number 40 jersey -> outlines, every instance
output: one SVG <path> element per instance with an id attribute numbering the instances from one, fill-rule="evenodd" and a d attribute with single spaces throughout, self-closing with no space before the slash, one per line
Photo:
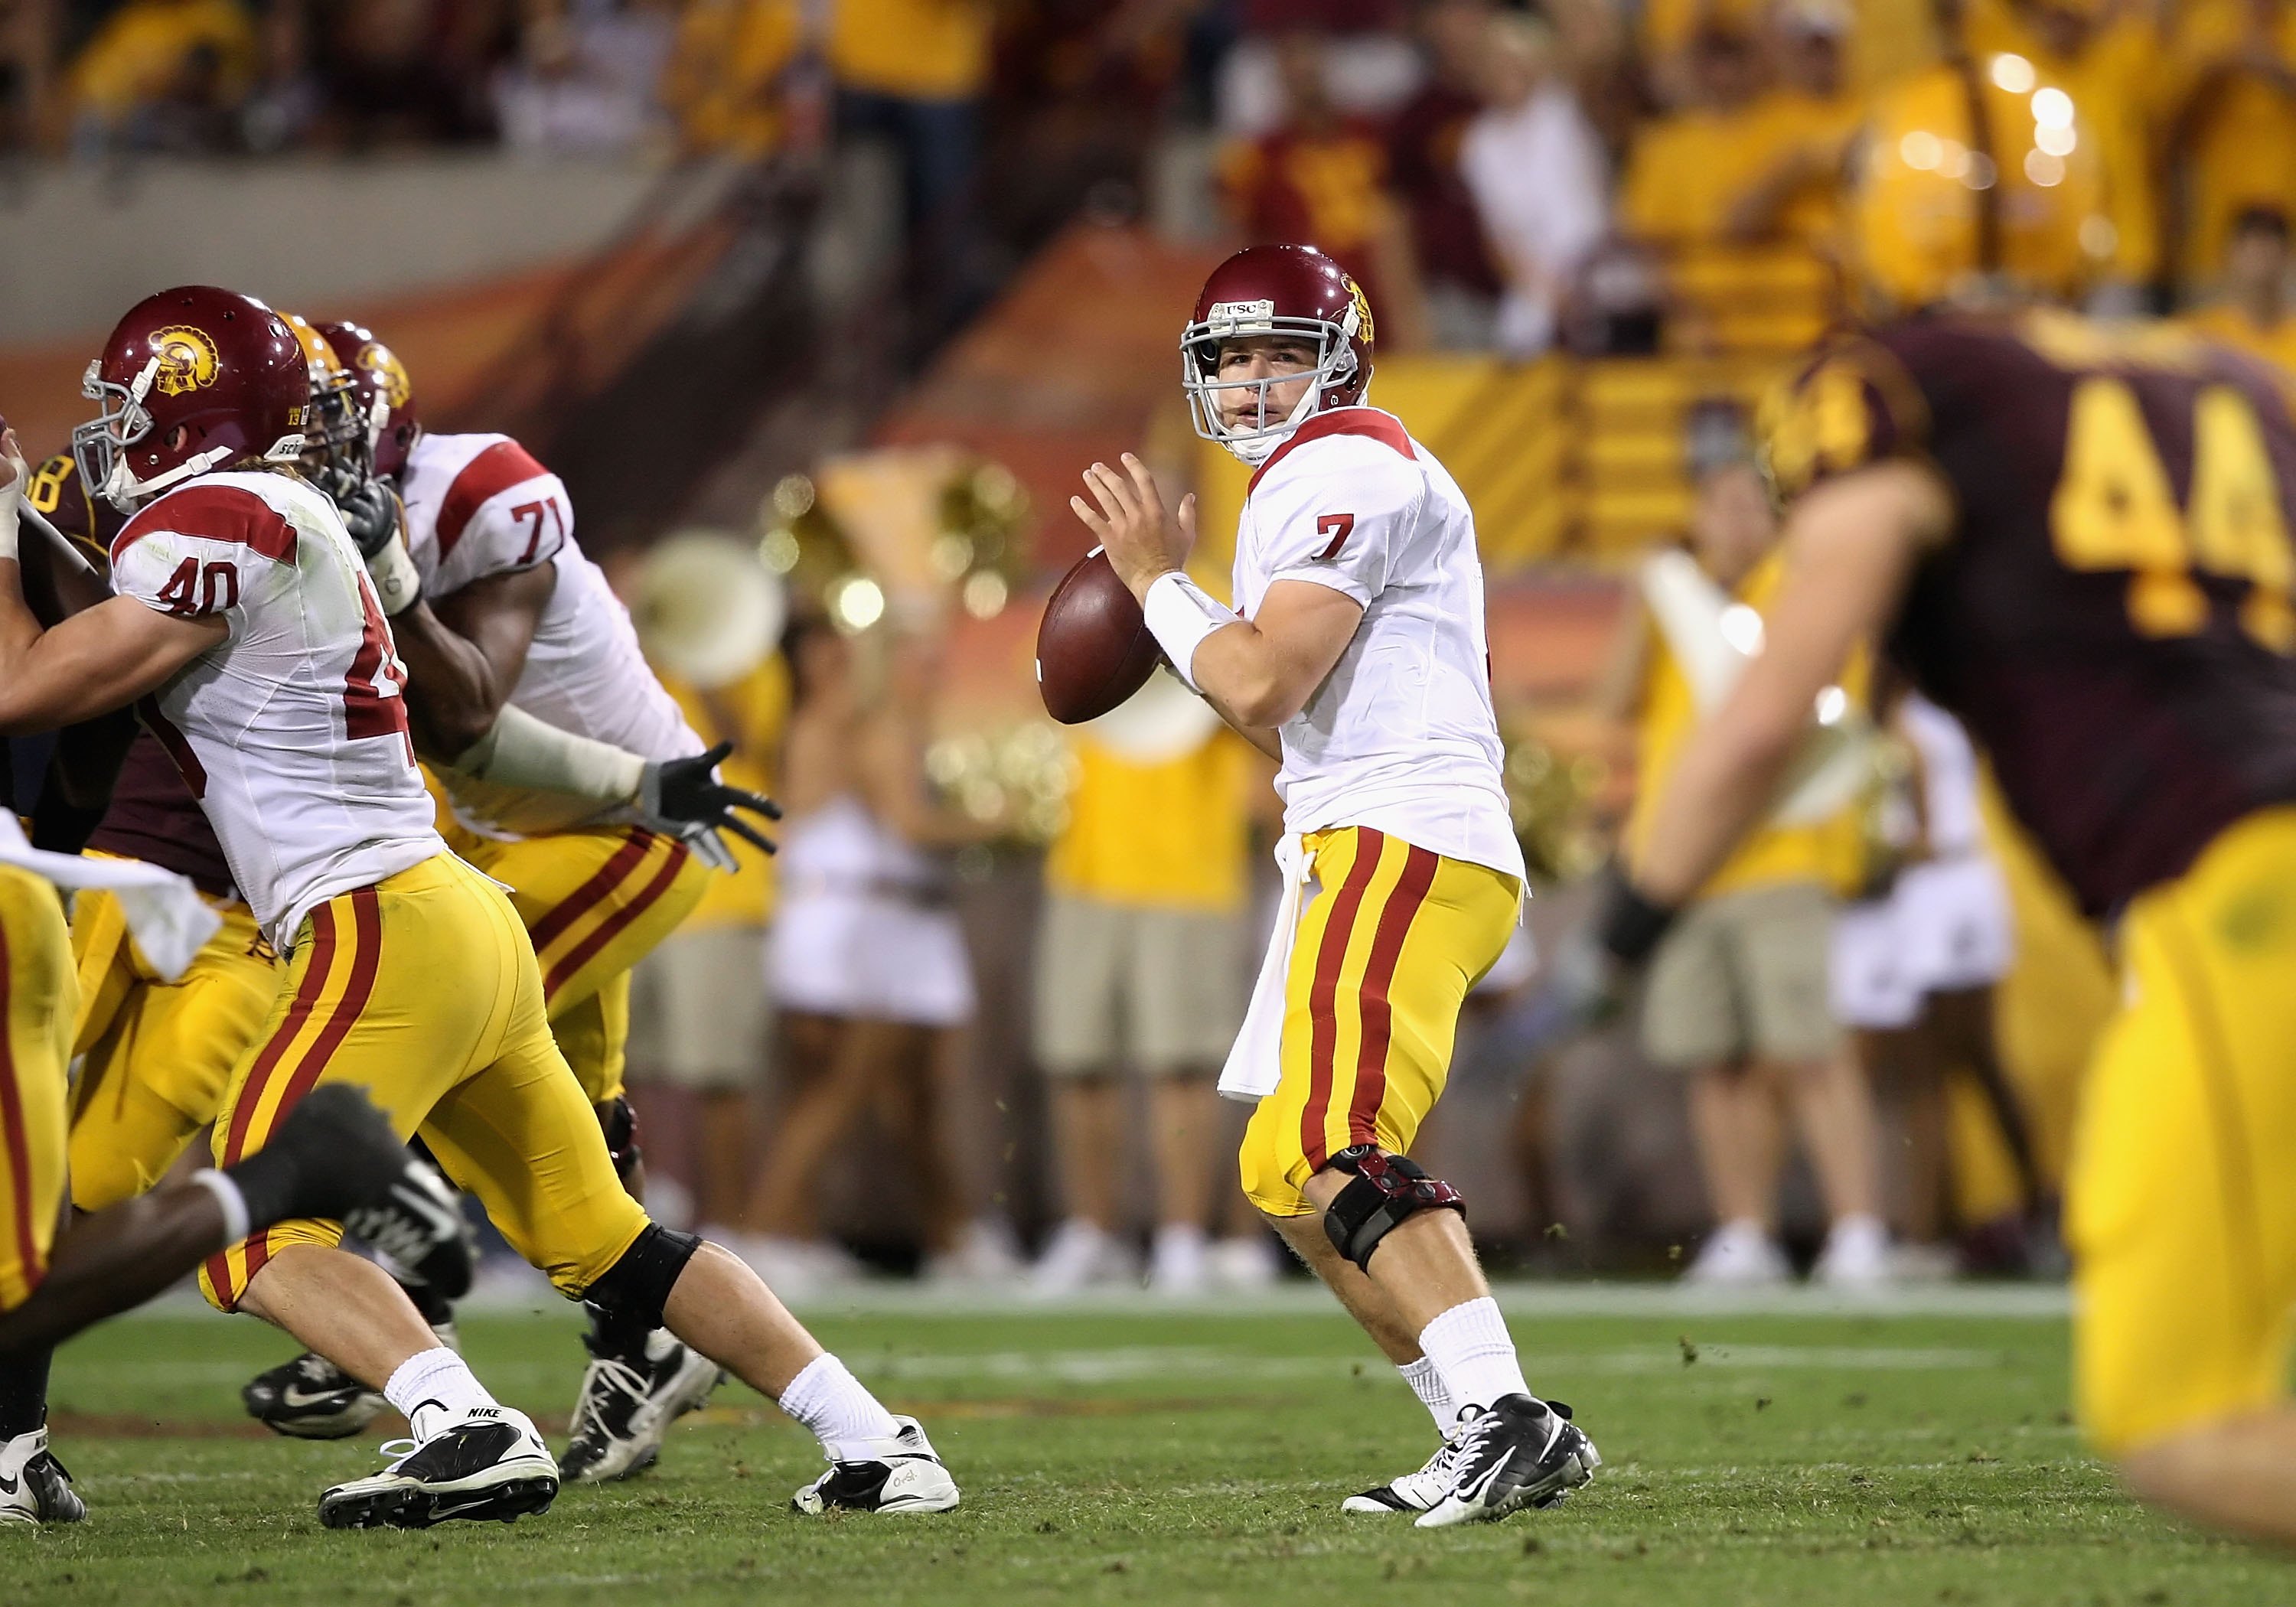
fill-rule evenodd
<path id="1" fill-rule="evenodd" d="M 168 616 L 224 620 L 225 635 L 138 707 L 144 722 L 168 750 L 212 826 L 238 888 L 274 947 L 284 955 L 308 911 L 329 898 L 376 882 L 446 850 L 415 762 L 402 693 L 404 672 L 363 563 L 332 502 L 305 482 L 283 472 L 222 472 L 200 476 L 152 501 L 124 524 L 111 545 L 113 589 Z"/>
<path id="2" fill-rule="evenodd" d="M 2051 311 L 2012 316 L 1926 316 L 1884 326 L 1824 348 L 1767 410 L 1765 444 L 1781 494 L 1792 497 L 1816 480 L 1891 456 L 1928 463 L 1949 487 L 1956 508 L 1950 537 L 1916 568 L 1890 636 L 1890 652 L 1928 695 L 1959 716 L 1990 757 L 2005 797 L 2092 917 L 2112 914 L 2142 890 L 2182 873 L 2221 829 L 2261 807 L 2296 799 L 2296 435 L 2285 380 L 2251 359 L 2161 325 L 2122 331 Z"/>

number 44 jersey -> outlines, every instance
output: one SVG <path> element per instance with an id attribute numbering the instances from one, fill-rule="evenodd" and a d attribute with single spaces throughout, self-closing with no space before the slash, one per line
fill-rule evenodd
<path id="1" fill-rule="evenodd" d="M 1826 348 L 1772 402 L 1765 432 L 1772 472 L 1788 497 L 1825 477 L 1894 455 L 1928 463 L 1948 482 L 1956 505 L 1952 535 L 1917 568 L 1891 631 L 1890 650 L 1926 693 L 1958 715 L 1989 754 L 2005 797 L 2093 917 L 2112 914 L 2143 890 L 2182 873 L 2221 829 L 2261 806 L 2296 799 L 2296 433 L 2284 379 L 2248 358 L 2159 325 L 2123 331 L 2048 311 L 2005 319 L 1935 315 L 1889 325 Z"/>
<path id="2" fill-rule="evenodd" d="M 216 832 L 235 882 L 275 947 L 285 954 L 308 911 L 328 898 L 381 881 L 445 850 L 415 761 L 402 693 L 404 673 L 361 559 L 330 500 L 301 480 L 282 472 L 219 472 L 199 477 L 147 504 L 121 528 L 111 548 L 113 589 L 170 617 L 222 619 L 226 635 L 138 707 L 144 722 L 168 750 Z"/>

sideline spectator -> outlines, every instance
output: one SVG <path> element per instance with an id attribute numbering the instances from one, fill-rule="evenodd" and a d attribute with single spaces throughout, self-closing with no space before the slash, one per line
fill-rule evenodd
<path id="1" fill-rule="evenodd" d="M 914 1187 L 927 1264 L 971 1262 L 986 1229 L 968 1221 L 939 1124 L 938 1079 L 947 1058 L 945 1040 L 972 1020 L 976 1002 L 971 965 L 945 873 L 930 850 L 986 840 L 1000 830 L 942 812 L 929 801 L 923 776 L 923 736 L 937 676 L 937 648 L 918 639 L 892 641 L 880 687 L 865 686 L 853 641 L 823 620 L 800 620 L 784 639 L 795 693 L 784 751 L 779 905 L 768 963 L 780 1013 L 783 1097 L 750 1206 L 742 1250 L 776 1285 L 801 1291 L 854 1275 L 854 1263 L 822 1235 L 817 1202 L 823 1170 L 838 1144 L 872 1109 L 888 1114 L 902 1176 Z"/>
<path id="2" fill-rule="evenodd" d="M 1648 121 L 1636 135 L 1628 161 L 1620 200 L 1621 222 L 1629 233 L 1662 247 L 1711 243 L 1724 237 L 1732 209 L 1769 168 L 1778 155 L 1774 131 L 1758 109 L 1766 78 L 1761 56 L 1751 34 L 1711 21 L 1695 34 L 1687 51 L 1693 98 L 1681 111 Z"/>
<path id="3" fill-rule="evenodd" d="M 1393 117 L 1388 134 L 1389 163 L 1394 188 L 1406 201 L 1416 261 L 1426 294 L 1434 342 L 1443 348 L 1480 348 L 1491 344 L 1502 280 L 1461 165 L 1466 131 L 1480 112 L 1485 50 L 1494 13 L 1491 0 L 1426 0 L 1416 16 L 1416 30 L 1430 69 L 1420 91 Z"/>
<path id="4" fill-rule="evenodd" d="M 1757 104 L 1748 134 L 1750 143 L 1763 153 L 1751 179 L 1732 202 L 1723 222 L 1725 234 L 1742 241 L 1786 239 L 1818 245 L 1838 237 L 1847 149 L 1862 119 L 1863 107 L 1847 86 L 1846 40 L 1851 20 L 1835 0 L 1783 0 L 1773 9 L 1767 38 L 1776 86 Z"/>
<path id="5" fill-rule="evenodd" d="M 840 137 L 877 137 L 891 143 L 899 160 L 905 232 L 912 261 L 914 292 L 924 300 L 925 335 L 947 328 L 973 310 L 985 276 L 977 188 L 996 12 L 987 0 L 831 0 L 825 55 L 837 85 L 837 122 Z"/>
<path id="6" fill-rule="evenodd" d="M 793 134 L 791 93 L 819 62 L 803 54 L 805 29 L 799 0 L 688 0 L 682 12 L 659 93 L 677 125 L 685 150 L 753 158 L 775 151 Z"/>
<path id="7" fill-rule="evenodd" d="M 2166 161 L 2180 181 L 2179 220 L 2171 233 L 2173 265 L 2185 283 L 2202 282 L 2223 258 L 2234 218 L 2251 207 L 2272 207 L 2296 217 L 2296 8 L 2281 0 L 2189 0 L 2177 10 L 2169 67 L 2177 85 Z"/>
<path id="8" fill-rule="evenodd" d="M 1703 889 L 1652 957 L 1643 1005 L 1642 1044 L 1650 1060 L 1687 1074 L 1692 1125 L 1718 1224 L 1686 1276 L 1698 1283 L 1756 1284 L 1784 1281 L 1789 1266 L 1775 1234 L 1789 1112 L 1800 1129 L 1832 1226 L 1814 1275 L 1839 1286 L 1873 1285 L 1887 1277 L 1888 1237 L 1879 1215 L 1876 1137 L 1869 1092 L 1830 1011 L 1830 947 L 1837 889 L 1854 884 L 1860 844 L 1853 811 L 1816 825 L 1774 824 L 1752 835 Z M 1702 410 L 1693 417 L 1692 467 L 1696 496 L 1691 534 L 1701 567 L 1740 603 L 1758 611 L 1775 595 L 1784 578 L 1777 516 L 1736 416 Z M 1626 830 L 1629 842 L 1648 831 L 1667 776 L 1702 715 L 1677 651 L 1638 612 L 1611 681 L 1615 712 L 1621 686 L 1639 682 L 1637 805 Z"/>
<path id="9" fill-rule="evenodd" d="M 2185 320 L 2194 330 L 2271 362 L 2296 377 L 2296 310 L 2290 306 L 2291 241 L 2288 215 L 2274 207 L 2253 207 L 2243 211 L 2234 221 L 2218 284 L 2218 299 Z"/>
<path id="10" fill-rule="evenodd" d="M 494 4 L 453 4 L 447 0 L 363 0 L 359 4 L 315 9 L 311 17 L 316 38 L 315 63 L 324 89 L 326 127 L 353 150 L 398 144 L 466 143 L 488 138 L 496 132 L 486 91 L 492 66 L 515 45 L 504 7 Z"/>
<path id="11" fill-rule="evenodd" d="M 1569 85 L 1555 71 L 1553 39 L 1547 29 L 1525 18 L 1492 19 L 1486 35 L 1483 81 L 1486 107 L 1469 127 L 1462 147 L 1461 167 L 1507 282 L 1496 321 L 1498 348 L 1512 357 L 1534 357 L 1553 344 L 1559 312 L 1571 291 L 1574 275 L 1606 233 L 1606 176 L 1602 152 Z"/>
<path id="12" fill-rule="evenodd" d="M 529 5 L 520 36 L 518 56 L 496 70 L 490 92 L 504 143 L 531 152 L 610 153 L 627 150 L 640 143 L 656 121 L 655 91 L 667 57 L 673 23 L 657 5 L 637 5 L 607 15 L 578 16 L 562 0 L 543 0 Z"/>
<path id="13" fill-rule="evenodd" d="M 2095 140 L 2104 185 L 2104 217 L 2112 227 L 2112 241 L 2089 242 L 2112 262 L 2112 282 L 2103 304 L 2117 311 L 2134 310 L 2140 290 L 2160 278 L 2163 268 L 2157 159 L 2163 105 L 2162 38 L 2157 20 L 2135 7 L 2101 5 L 2087 0 L 1980 0 L 1969 7 L 1967 37 L 1979 63 L 2003 86 L 2026 80 L 2014 63 L 1999 60 L 2004 52 L 2029 61 L 2041 83 L 2065 90 L 2078 108 L 2080 135 Z"/>
<path id="14" fill-rule="evenodd" d="M 73 109 L 75 147 L 85 156 L 112 147 L 176 151 L 224 149 L 235 143 L 233 126 L 238 107 L 252 86 L 262 57 L 255 23 L 238 0 L 132 0 L 106 19 L 70 68 L 68 88 Z"/>
<path id="15" fill-rule="evenodd" d="M 701 899 L 677 931 L 643 960 L 633 975 L 631 1076 L 644 1123 L 650 1179 L 673 1178 L 692 1196 L 690 1220 L 718 1237 L 738 1225 L 757 1168 L 751 1105 L 769 1058 L 774 998 L 762 981 L 777 881 L 775 859 L 730 832 L 726 839 L 739 865 L 734 873 L 712 875 Z M 657 668 L 657 673 L 705 745 L 733 742 L 735 751 L 720 768 L 726 783 L 771 797 L 775 791 L 775 763 L 789 714 L 790 678 L 785 661 L 775 653 L 725 685 L 703 689 Z"/>
<path id="16" fill-rule="evenodd" d="M 1254 771 L 1247 748 L 1178 684 L 1160 675 L 1125 706 L 1071 736 L 1078 772 L 1069 822 L 1046 860 L 1046 904 L 1037 938 L 1035 1053 L 1048 1078 L 1065 1217 L 1031 1274 L 1034 1290 L 1050 1295 L 1133 1275 L 1119 1194 L 1128 1176 L 1128 1095 L 1119 1074 L 1128 1069 L 1146 1081 L 1156 1226 L 1148 1283 L 1157 1291 L 1189 1295 L 1207 1287 L 1218 1108 L 1212 1083 L 1242 1021 L 1250 967 L 1245 932 L 1247 816 L 1243 791 Z"/>
<path id="17" fill-rule="evenodd" d="M 1311 243 L 1341 264 L 1363 288 L 1375 314 L 1382 350 L 1408 350 L 1424 345 L 1425 316 L 1414 259 L 1400 209 L 1390 193 L 1386 146 L 1374 125 L 1339 111 L 1329 91 L 1325 40 L 1314 33 L 1292 33 L 1277 41 L 1277 59 L 1284 91 L 1285 119 L 1264 136 L 1230 144 L 1220 162 L 1224 197 L 1233 223 L 1249 242 Z"/>

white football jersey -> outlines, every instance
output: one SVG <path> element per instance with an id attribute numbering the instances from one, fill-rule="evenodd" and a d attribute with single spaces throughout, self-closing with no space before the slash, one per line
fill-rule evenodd
<path id="1" fill-rule="evenodd" d="M 403 479 L 408 547 L 428 596 L 445 596 L 488 576 L 551 564 L 557 577 L 509 701 L 526 713 L 572 734 L 620 747 L 652 760 L 700 753 L 704 746 L 645 661 L 627 611 L 573 539 L 571 504 L 562 483 L 512 439 L 496 434 L 424 435 L 416 439 Z M 530 835 L 613 818 L 568 795 L 504 787 L 444 770 L 439 773 L 459 821 L 477 832 L 496 837 Z"/>
<path id="2" fill-rule="evenodd" d="M 224 619 L 228 634 L 139 706 L 145 723 L 168 750 L 214 829 L 238 887 L 275 948 L 285 954 L 307 913 L 324 899 L 375 882 L 447 850 L 415 762 L 402 692 L 405 673 L 362 561 L 331 501 L 301 480 L 276 472 L 221 472 L 198 478 L 156 498 L 127 521 L 111 546 L 113 589 L 172 617 Z"/>
<path id="3" fill-rule="evenodd" d="M 1283 761 L 1276 782 L 1290 832 L 1352 825 L 1370 826 L 1430 850 L 1521 877 L 1526 873 L 1502 782 L 1503 754 L 1489 685 L 1483 581 L 1470 507 L 1450 475 L 1389 413 L 1357 406 L 1315 414 L 1255 471 L 1240 521 L 1233 576 L 1235 607 L 1250 619 L 1277 580 L 1302 580 L 1339 590 L 1365 606 L 1365 618 L 1335 668 L 1299 714 L 1278 728 Z"/>

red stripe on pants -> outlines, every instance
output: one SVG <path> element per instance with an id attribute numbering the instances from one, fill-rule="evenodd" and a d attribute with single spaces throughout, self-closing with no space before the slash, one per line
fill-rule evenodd
<path id="1" fill-rule="evenodd" d="M 350 892 L 353 931 L 350 964 L 343 995 L 330 1013 L 315 1041 L 294 1068 L 281 1095 L 272 1123 L 273 1132 L 322 1076 L 333 1054 L 360 1018 L 371 998 L 379 961 L 381 938 L 379 898 L 373 887 L 365 887 Z M 272 1243 L 267 1229 L 252 1235 L 247 1243 L 246 1275 L 250 1281 L 268 1259 Z"/>
<path id="2" fill-rule="evenodd" d="M 1440 861 L 1439 855 L 1414 846 L 1408 848 L 1404 871 L 1382 910 L 1367 963 L 1362 995 L 1362 1031 L 1356 1089 L 1349 1113 L 1350 1144 L 1376 1143 L 1376 1119 L 1386 1091 L 1385 1063 L 1393 1035 L 1390 989 L 1406 934 L 1428 894 Z"/>
<path id="3" fill-rule="evenodd" d="M 312 954 L 303 979 L 281 1024 L 259 1053 L 232 1112 L 219 1163 L 225 1167 L 244 1158 L 252 1116 L 288 1048 L 300 1035 L 326 986 L 335 956 L 335 923 L 332 903 L 323 903 L 312 912 Z M 209 1259 L 206 1267 L 209 1282 L 227 1308 L 235 1306 L 240 1291 L 232 1284 L 226 1247 Z"/>
<path id="4" fill-rule="evenodd" d="M 1311 994 L 1310 1093 L 1302 1114 L 1302 1147 L 1311 1171 L 1322 1168 L 1330 1159 L 1324 1131 L 1332 1087 L 1337 1037 L 1336 992 L 1356 919 L 1383 852 L 1384 834 L 1369 828 L 1357 828 L 1357 853 L 1343 884 L 1336 893 L 1319 949 Z"/>
<path id="5" fill-rule="evenodd" d="M 530 941 L 537 955 L 611 894 L 617 886 L 637 868 L 655 840 L 652 832 L 636 831 L 590 879 L 548 912 L 529 930 Z"/>
<path id="6" fill-rule="evenodd" d="M 562 987 L 598 953 L 664 896 L 692 855 L 683 843 L 673 843 L 667 861 L 633 900 L 607 918 L 584 940 L 554 964 L 545 980 L 545 1002 L 554 997 Z"/>
<path id="7" fill-rule="evenodd" d="M 0 924 L 0 1126 L 4 1126 L 17 1251 L 23 1268 L 27 1295 L 42 1281 L 45 1271 L 36 1239 L 29 1137 L 13 1050 L 12 1025 L 12 955 L 4 922 Z"/>

